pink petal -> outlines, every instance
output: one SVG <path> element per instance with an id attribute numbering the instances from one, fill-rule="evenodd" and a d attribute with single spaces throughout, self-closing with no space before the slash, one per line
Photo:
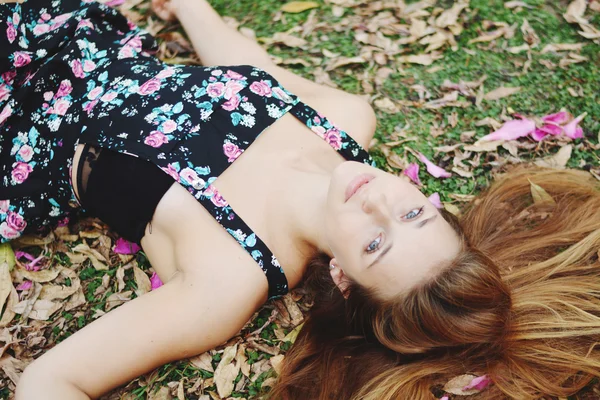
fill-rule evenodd
<path id="1" fill-rule="evenodd" d="M 563 131 L 563 127 L 559 126 L 560 125 L 549 124 L 545 124 L 540 128 L 539 129 L 548 134 L 556 136 L 560 135 Z"/>
<path id="2" fill-rule="evenodd" d="M 116 242 L 115 246 L 113 250 L 115 253 L 120 254 L 134 254 L 141 250 L 140 246 L 134 243 L 128 241 L 122 238 L 119 238 Z"/>
<path id="3" fill-rule="evenodd" d="M 463 390 L 466 390 L 475 389 L 480 391 L 484 389 L 491 383 L 492 383 L 491 379 L 488 378 L 487 375 L 484 375 L 473 379 L 470 384 L 464 387 Z"/>
<path id="4" fill-rule="evenodd" d="M 438 192 L 436 192 L 429 196 L 428 199 L 435 207 L 439 209 L 443 208 L 443 206 L 441 202 L 440 196 Z"/>
<path id="5" fill-rule="evenodd" d="M 22 257 L 26 258 L 27 260 L 31 261 L 35 260 L 35 256 L 20 250 L 17 250 L 15 253 L 15 257 L 18 259 Z"/>
<path id="6" fill-rule="evenodd" d="M 534 140 L 539 142 L 539 141 L 543 140 L 547 135 L 548 137 L 548 132 L 538 128 L 536 128 L 531 134 L 531 136 Z"/>
<path id="7" fill-rule="evenodd" d="M 32 281 L 28 281 L 26 280 L 24 281 L 16 287 L 17 292 L 18 291 L 22 291 L 29 290 L 32 286 Z"/>
<path id="8" fill-rule="evenodd" d="M 163 283 L 156 273 L 154 271 L 150 279 L 151 285 L 151 290 L 154 290 L 162 286 L 163 284 Z"/>
<path id="9" fill-rule="evenodd" d="M 420 186 L 422 186 L 422 184 L 420 180 L 418 175 L 419 171 L 419 165 L 416 163 L 410 163 L 407 168 L 403 171 L 404 175 L 408 176 L 414 183 Z"/>
<path id="10" fill-rule="evenodd" d="M 566 136 L 571 137 L 569 138 L 573 139 L 583 138 L 583 129 L 578 124 L 584 119 L 588 112 L 586 112 L 574 119 L 563 127 L 564 132 Z"/>
<path id="11" fill-rule="evenodd" d="M 499 129 L 481 138 L 480 140 L 490 141 L 501 140 L 513 140 L 527 135 L 535 130 L 536 126 L 534 121 L 527 119 L 520 120 L 514 120 L 508 121 Z"/>
<path id="12" fill-rule="evenodd" d="M 452 176 L 452 174 L 439 167 L 434 164 L 421 153 L 418 153 L 419 160 L 425 164 L 427 169 L 428 173 L 437 178 L 448 178 Z"/>
<path id="13" fill-rule="evenodd" d="M 542 117 L 541 119 L 545 122 L 550 122 L 556 124 L 562 125 L 568 121 L 570 117 L 569 113 L 565 111 L 563 111 L 556 113 L 547 115 Z"/>
<path id="14" fill-rule="evenodd" d="M 442 400 L 449 400 L 449 397 L 446 395 L 441 398 L 439 399 Z"/>

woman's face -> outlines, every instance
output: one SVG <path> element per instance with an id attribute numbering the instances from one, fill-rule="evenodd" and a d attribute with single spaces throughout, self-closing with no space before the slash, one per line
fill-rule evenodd
<path id="1" fill-rule="evenodd" d="M 458 235 L 426 197 L 404 177 L 398 177 L 361 163 L 349 161 L 341 164 L 334 170 L 328 193 L 327 206 L 327 215 L 325 223 L 327 241 L 334 257 L 333 262 L 336 266 L 333 273 L 341 274 L 368 288 L 376 289 L 379 294 L 387 298 L 394 296 L 435 275 L 439 269 L 452 260 L 460 252 L 461 242 Z"/>

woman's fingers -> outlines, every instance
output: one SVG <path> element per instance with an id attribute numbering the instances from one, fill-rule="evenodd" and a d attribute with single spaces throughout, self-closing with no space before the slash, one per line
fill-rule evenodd
<path id="1" fill-rule="evenodd" d="M 160 18 L 166 21 L 173 21 L 177 19 L 173 11 L 171 1 L 169 0 L 152 0 L 151 5 L 153 12 Z"/>

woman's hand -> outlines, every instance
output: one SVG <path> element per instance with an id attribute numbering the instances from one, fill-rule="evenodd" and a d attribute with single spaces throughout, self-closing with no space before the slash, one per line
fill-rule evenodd
<path id="1" fill-rule="evenodd" d="M 175 9 L 174 0 L 151 0 L 151 7 L 154 13 L 160 18 L 166 21 L 173 21 L 178 20 L 175 13 Z"/>

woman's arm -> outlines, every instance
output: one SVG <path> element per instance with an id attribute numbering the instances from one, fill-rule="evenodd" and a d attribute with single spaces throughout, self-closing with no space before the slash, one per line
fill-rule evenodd
<path id="1" fill-rule="evenodd" d="M 186 358 L 201 353 L 217 346 L 236 334 L 266 297 L 267 287 L 264 275 L 260 269 L 238 268 L 219 263 L 219 268 L 205 268 L 193 277 L 180 273 L 162 287 L 128 303 L 112 311 L 68 338 L 27 367 L 17 387 L 15 400 L 74 400 L 96 398 L 110 390 L 170 361 Z"/>

